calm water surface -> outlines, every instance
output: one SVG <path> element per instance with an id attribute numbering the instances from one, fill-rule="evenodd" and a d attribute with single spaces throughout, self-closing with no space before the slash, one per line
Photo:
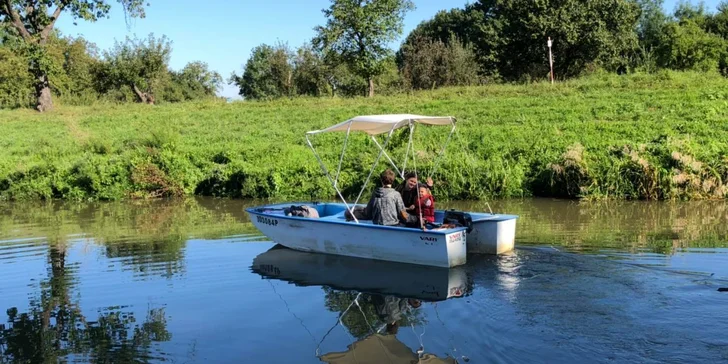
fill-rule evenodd
<path id="1" fill-rule="evenodd" d="M 272 246 L 250 223 L 242 209 L 252 202 L 205 199 L 179 201 L 80 204 L 64 203 L 35 204 L 2 203 L 0 212 L 0 362 L 94 362 L 337 363 L 412 363 L 691 362 L 714 363 L 728 360 L 728 294 L 717 290 L 728 285 L 728 205 L 723 202 L 659 203 L 583 203 L 537 199 L 493 202 L 493 210 L 519 214 L 516 252 L 501 256 L 470 256 L 466 266 L 448 270 L 297 252 Z M 482 203 L 443 203 L 447 207 L 488 211 Z"/>

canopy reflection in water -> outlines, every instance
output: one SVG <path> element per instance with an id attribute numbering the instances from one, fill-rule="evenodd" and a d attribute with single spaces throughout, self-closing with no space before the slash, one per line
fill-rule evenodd
<path id="1" fill-rule="evenodd" d="M 422 312 L 418 312 L 423 302 L 436 302 L 461 297 L 470 293 L 472 285 L 464 267 L 444 268 L 297 251 L 277 245 L 254 258 L 251 269 L 265 278 L 285 281 L 301 286 L 323 286 L 328 299 L 336 297 L 337 304 L 332 304 L 331 308 L 340 314 L 336 325 L 342 324 L 358 340 L 347 346 L 347 350 L 319 355 L 319 348 L 328 334 L 324 335 L 316 351 L 320 360 L 327 363 L 458 363 L 455 359 L 448 357 L 444 359 L 424 352 L 423 346 L 416 352 L 398 339 L 397 334 L 399 327 L 420 325 Z"/>
<path id="2" fill-rule="evenodd" d="M 403 343 L 397 339 L 395 335 L 374 334 L 351 344 L 346 352 L 334 352 L 325 354 L 320 357 L 323 362 L 331 364 L 347 364 L 351 363 L 366 364 L 392 363 L 397 364 L 401 363 L 406 364 L 416 363 L 425 364 L 453 364 L 458 362 L 454 359 L 449 357 L 444 359 L 438 357 L 431 354 L 423 354 L 419 356 Z"/>
<path id="3" fill-rule="evenodd" d="M 304 252 L 290 249 L 277 245 L 254 258 L 251 269 L 262 276 L 290 282 L 302 286 L 325 286 L 340 290 L 351 290 L 419 299 L 426 301 L 436 301 L 463 296 L 468 289 L 468 280 L 464 267 L 444 268 L 333 255 Z"/>

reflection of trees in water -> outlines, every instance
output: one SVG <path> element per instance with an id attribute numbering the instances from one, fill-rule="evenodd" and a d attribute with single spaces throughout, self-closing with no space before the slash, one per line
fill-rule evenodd
<path id="1" fill-rule="evenodd" d="M 421 311 L 411 306 L 406 298 L 362 293 L 358 300 L 361 310 L 355 305 L 340 319 L 352 336 L 358 339 L 362 339 L 372 334 L 373 330 L 377 330 L 387 324 L 387 317 L 401 318 L 397 321 L 399 327 L 412 325 L 420 326 L 426 323 Z M 357 297 L 358 292 L 348 291 L 337 291 L 327 287 L 323 287 L 325 294 L 325 305 L 328 310 L 342 315 Z M 400 306 L 396 308 L 400 312 L 392 312 L 392 305 Z"/>
<path id="2" fill-rule="evenodd" d="M 7 309 L 8 322 L 0 325 L 0 361 L 35 362 L 55 362 L 60 357 L 71 356 L 89 357 L 87 361 L 110 362 L 148 361 L 152 356 L 153 342 L 170 340 L 163 309 L 148 309 L 145 317 L 137 317 L 131 308 L 111 307 L 99 311 L 96 319 L 84 316 L 74 297 L 77 278 L 75 273 L 78 267 L 66 264 L 66 247 L 75 244 L 85 244 L 84 239 L 101 246 L 106 256 L 124 267 L 144 275 L 160 275 L 168 277 L 184 271 L 184 256 L 187 240 L 191 238 L 212 238 L 257 231 L 248 220 L 241 201 L 179 199 L 171 200 L 95 203 L 37 202 L 9 203 L 0 205 L 0 240 L 22 238 L 39 247 L 51 242 L 48 252 L 48 276 L 40 282 L 40 287 L 24 313 L 13 307 Z"/>
<path id="3" fill-rule="evenodd" d="M 200 238 L 217 238 L 223 236 L 255 231 L 244 210 L 247 204 L 238 200 L 230 201 L 211 199 L 188 199 L 77 203 L 57 201 L 41 202 L 8 202 L 0 205 L 0 232 L 14 231 L 14 237 L 33 238 L 64 238 L 70 235 L 79 234 L 92 237 L 101 242 L 117 241 L 133 239 L 144 240 L 161 240 L 168 238 L 183 240 L 193 236 Z"/>
<path id="4" fill-rule="evenodd" d="M 119 258 L 119 262 L 127 269 L 131 269 L 142 274 L 159 274 L 169 277 L 184 270 L 184 251 L 188 238 L 218 238 L 222 236 L 257 232 L 248 221 L 242 202 L 205 199 L 164 200 L 121 202 L 98 202 L 82 204 L 56 201 L 40 202 L 9 203 L 0 205 L 0 240 L 8 238 L 29 238 L 39 245 L 46 241 L 64 241 L 72 237 L 79 241 L 87 238 L 95 244 L 102 246 L 108 258 Z M 6 231 L 14 235 L 2 236 Z"/>
<path id="5" fill-rule="evenodd" d="M 106 256 L 111 259 L 120 258 L 121 264 L 143 275 L 157 274 L 169 278 L 177 274 L 184 272 L 184 248 L 186 244 L 186 240 L 165 239 L 160 241 L 132 242 L 111 242 L 106 244 L 105 249 Z"/>
<path id="6" fill-rule="evenodd" d="M 49 277 L 40 283 L 40 293 L 30 301 L 28 312 L 19 312 L 15 307 L 7 308 L 8 324 L 0 326 L 0 361 L 29 362 L 56 362 L 60 358 L 71 355 L 88 356 L 92 362 L 119 362 L 146 361 L 152 357 L 152 342 L 169 341 L 171 335 L 166 328 L 166 318 L 163 309 L 152 309 L 147 312 L 147 316 L 141 324 L 136 323 L 137 319 L 133 311 L 125 311 L 120 307 L 113 307 L 100 312 L 97 320 L 89 322 L 80 309 L 70 298 L 77 279 L 74 274 L 75 267 L 66 267 L 65 244 L 51 245 L 48 253 Z"/>
<path id="7" fill-rule="evenodd" d="M 692 247 L 710 248 L 721 247 L 728 247 L 728 205 L 723 201 L 692 201 L 686 202 L 676 201 L 658 202 L 636 201 L 570 201 L 546 199 L 526 199 L 524 200 L 498 200 L 489 202 L 494 211 L 520 215 L 517 231 L 517 243 L 558 244 L 585 251 L 607 248 L 624 249 L 634 251 L 646 249 L 656 253 L 671 254 L 677 249 Z M 483 203 L 473 202 L 443 202 L 442 208 L 456 208 L 474 211 L 489 211 Z"/>

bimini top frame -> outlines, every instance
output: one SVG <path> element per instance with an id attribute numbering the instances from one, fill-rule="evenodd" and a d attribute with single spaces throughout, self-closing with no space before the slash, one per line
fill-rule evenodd
<path id="1" fill-rule="evenodd" d="M 403 178 L 410 149 L 412 149 L 412 157 L 414 162 L 415 156 L 412 140 L 415 124 L 436 125 L 442 126 L 451 125 L 451 130 L 441 150 L 436 159 L 431 175 L 433 175 L 449 141 L 455 130 L 456 119 L 452 117 L 427 116 L 408 114 L 391 114 L 387 115 L 378 115 L 358 116 L 340 123 L 321 130 L 308 131 L 305 136 L 308 144 L 318 161 L 324 173 L 349 211 L 353 213 L 352 209 L 344 198 L 338 187 L 338 179 L 349 136 L 352 131 L 367 133 L 379 149 L 379 153 L 357 198 L 353 205 L 357 204 L 371 177 L 382 155 L 385 155 L 398 174 Z M 335 176 L 331 176 L 322 160 L 311 143 L 309 136 L 327 132 L 346 132 L 346 136 Z M 402 169 L 398 168 L 396 164 L 388 155 L 385 150 L 395 130 L 408 126 L 410 130 L 408 144 Z M 387 133 L 387 138 L 383 146 L 377 141 L 376 135 Z M 358 219 L 353 218 L 358 224 Z M 415 174 L 416 172 L 416 161 L 415 163 Z"/>

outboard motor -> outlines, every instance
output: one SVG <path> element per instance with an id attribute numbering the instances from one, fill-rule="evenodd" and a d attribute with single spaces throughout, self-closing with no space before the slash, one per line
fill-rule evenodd
<path id="1" fill-rule="evenodd" d="M 460 211 L 456 211 L 453 209 L 445 212 L 443 220 L 443 224 L 451 224 L 463 227 L 467 227 L 467 233 L 470 233 L 472 230 L 472 218 L 470 214 L 465 212 Z"/>

